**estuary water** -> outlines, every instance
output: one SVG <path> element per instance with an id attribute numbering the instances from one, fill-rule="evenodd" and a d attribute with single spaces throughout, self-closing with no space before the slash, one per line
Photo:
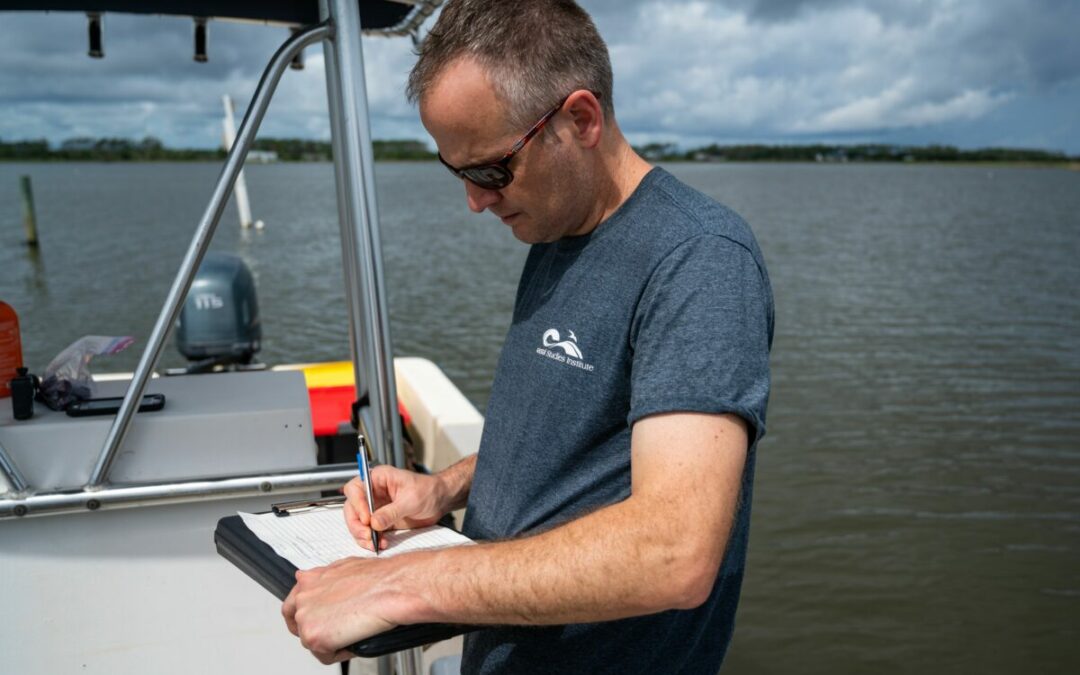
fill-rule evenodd
<path id="1" fill-rule="evenodd" d="M 1075 672 L 1080 666 L 1080 173 L 1049 169 L 884 165 L 669 165 L 674 174 L 739 211 L 752 225 L 764 251 L 776 295 L 777 322 L 767 436 L 760 445 L 748 572 L 726 673 L 962 673 Z M 220 169 L 212 164 L 0 164 L 0 296 L 20 313 L 27 364 L 39 373 L 58 351 L 83 334 L 135 335 L 136 347 L 97 365 L 98 370 L 132 370 Z M 468 213 L 460 185 L 435 163 L 376 165 L 394 351 L 437 361 L 482 412 L 526 251 L 495 218 Z M 328 163 L 249 166 L 247 178 L 254 214 L 267 223 L 265 230 L 240 232 L 231 204 L 212 247 L 242 255 L 256 275 L 264 333 L 263 360 L 272 363 L 349 358 L 332 170 Z M 33 177 L 41 241 L 40 253 L 32 256 L 23 245 L 17 180 L 22 173 Z M 170 345 L 162 362 L 178 366 L 182 359 Z"/>

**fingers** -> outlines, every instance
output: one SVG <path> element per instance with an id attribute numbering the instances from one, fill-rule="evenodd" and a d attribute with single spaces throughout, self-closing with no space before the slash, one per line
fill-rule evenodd
<path id="1" fill-rule="evenodd" d="M 294 636 L 299 636 L 299 629 L 295 618 L 296 610 L 296 600 L 297 586 L 294 586 L 282 605 L 282 614 L 288 629 Z"/>
<path id="2" fill-rule="evenodd" d="M 341 650 L 334 652 L 321 652 L 312 650 L 312 654 L 324 665 L 331 665 L 331 664 L 347 660 L 354 656 L 352 653 L 346 650 Z"/>
<path id="3" fill-rule="evenodd" d="M 384 631 L 393 625 L 366 611 L 371 603 L 361 597 L 365 589 L 362 582 L 358 588 L 355 582 L 372 562 L 358 558 L 345 558 L 330 565 L 296 573 L 296 583 L 282 605 L 282 614 L 290 631 L 299 638 L 301 645 L 308 650 L 322 663 L 329 664 L 346 660 L 354 656 L 344 647 L 360 639 Z"/>
<path id="4" fill-rule="evenodd" d="M 343 491 L 346 497 L 346 505 L 352 507 L 364 525 L 367 525 L 369 520 L 369 511 L 363 482 L 358 477 L 352 479 L 344 486 Z"/>
<path id="5" fill-rule="evenodd" d="M 351 480 L 342 488 L 346 498 L 344 513 L 350 534 L 364 548 L 373 551 L 371 531 L 384 532 L 394 529 L 405 529 L 433 524 L 441 515 L 434 492 L 437 481 L 388 466 L 380 466 L 372 469 L 371 474 L 373 495 L 376 508 L 373 515 L 370 511 L 364 484 L 358 477 Z M 384 538 L 380 543 L 380 550 L 386 547 Z"/>
<path id="6" fill-rule="evenodd" d="M 354 539 L 360 546 L 368 550 L 374 550 L 370 526 L 370 516 L 363 482 L 358 478 L 354 478 L 344 486 L 343 491 L 347 497 L 344 507 L 344 515 L 347 528 Z"/>
<path id="7" fill-rule="evenodd" d="M 344 515 L 346 526 L 354 540 L 360 545 L 369 550 L 373 550 L 371 543 L 371 529 L 362 521 L 360 516 L 350 502 L 346 502 L 344 508 Z"/>
<path id="8" fill-rule="evenodd" d="M 401 510 L 399 502 L 393 502 L 376 510 L 370 520 L 370 526 L 376 530 L 381 532 L 396 526 L 401 517 Z"/>
<path id="9" fill-rule="evenodd" d="M 351 480 L 342 488 L 346 497 L 345 510 L 346 524 L 354 538 L 371 551 L 371 533 L 369 527 L 381 532 L 394 528 L 405 515 L 402 508 L 403 495 L 395 492 L 393 484 L 394 470 L 389 467 L 380 466 L 374 468 L 371 473 L 372 487 L 376 496 L 376 503 L 390 501 L 376 510 L 374 521 L 370 513 L 363 481 L 358 477 Z"/>
<path id="10" fill-rule="evenodd" d="M 344 650 L 328 650 L 320 649 L 310 635 L 302 633 L 297 619 L 298 605 L 298 595 L 302 592 L 301 588 L 309 585 L 314 580 L 321 576 L 321 570 L 317 572 L 297 570 L 295 577 L 297 581 L 282 605 L 282 613 L 289 631 L 295 636 L 299 637 L 302 645 L 310 651 L 322 663 L 326 665 L 351 658 L 351 653 Z"/>

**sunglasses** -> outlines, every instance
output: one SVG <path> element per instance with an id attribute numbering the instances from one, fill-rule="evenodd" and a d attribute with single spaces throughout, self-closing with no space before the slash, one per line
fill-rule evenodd
<path id="1" fill-rule="evenodd" d="M 513 157 L 524 148 L 527 143 L 542 130 L 546 124 L 562 107 L 568 99 L 568 95 L 546 113 L 518 140 L 514 143 L 509 151 L 500 159 L 496 161 L 477 164 L 461 168 L 453 167 L 439 154 L 438 159 L 450 172 L 460 179 L 469 181 L 482 189 L 495 190 L 504 188 L 510 184 L 514 177 L 508 166 Z"/>

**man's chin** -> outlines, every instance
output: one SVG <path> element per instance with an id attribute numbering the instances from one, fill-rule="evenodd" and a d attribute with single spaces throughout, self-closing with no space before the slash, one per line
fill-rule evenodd
<path id="1" fill-rule="evenodd" d="M 533 245 L 531 244 L 543 243 L 542 238 L 537 237 L 535 233 L 529 231 L 523 228 L 518 228 L 512 227 L 512 232 L 515 238 L 523 243 Z"/>
<path id="2" fill-rule="evenodd" d="M 510 228 L 515 238 L 524 243 L 530 244 L 539 243 L 535 232 L 532 232 L 527 220 L 521 213 L 517 213 L 504 217 L 500 217 L 501 222 L 505 225 Z"/>
<path id="3" fill-rule="evenodd" d="M 529 244 L 549 243 L 557 240 L 560 237 L 538 230 L 536 222 L 521 212 L 518 212 L 505 217 L 498 216 L 503 223 L 510 228 L 515 238 L 524 243 Z"/>

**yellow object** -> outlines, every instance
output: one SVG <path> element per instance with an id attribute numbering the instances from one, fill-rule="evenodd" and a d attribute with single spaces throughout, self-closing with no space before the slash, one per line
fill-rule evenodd
<path id="1" fill-rule="evenodd" d="M 351 361 L 337 361 L 322 363 L 294 364 L 276 366 L 274 370 L 302 370 L 304 375 L 307 388 L 311 389 L 354 385 L 355 381 L 354 376 L 353 365 Z"/>

